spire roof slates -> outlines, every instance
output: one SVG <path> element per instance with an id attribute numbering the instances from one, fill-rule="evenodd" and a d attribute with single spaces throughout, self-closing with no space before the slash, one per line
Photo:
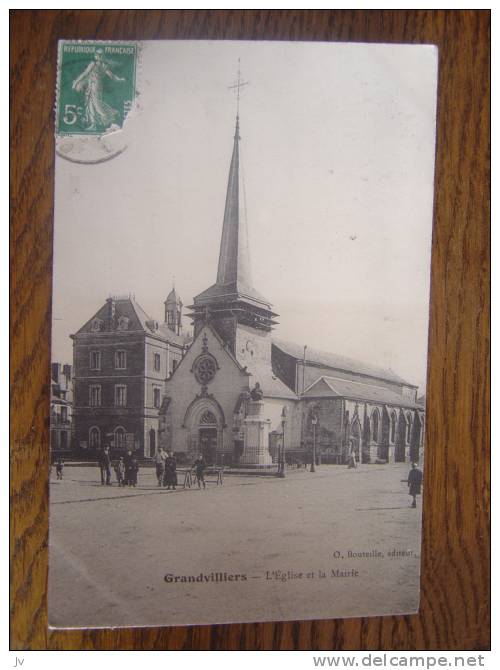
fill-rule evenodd
<path id="1" fill-rule="evenodd" d="M 228 301 L 243 301 L 265 310 L 271 311 L 271 303 L 254 289 L 251 274 L 246 217 L 244 206 L 244 193 L 240 169 L 239 144 L 240 139 L 239 126 L 239 119 L 237 115 L 232 156 L 230 166 L 225 206 L 216 283 L 195 297 L 194 302 L 195 307 L 211 302 Z"/>

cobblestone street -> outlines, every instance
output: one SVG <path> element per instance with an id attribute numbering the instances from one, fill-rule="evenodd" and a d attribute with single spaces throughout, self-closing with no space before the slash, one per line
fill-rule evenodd
<path id="1" fill-rule="evenodd" d="M 222 488 L 210 482 L 205 490 L 194 489 L 169 491 L 157 487 L 153 468 L 141 469 L 137 488 L 101 487 L 98 468 L 65 466 L 63 482 L 51 477 L 49 605 L 49 624 L 58 627 L 153 625 L 364 616 L 413 612 L 418 608 L 419 530 L 421 519 L 421 498 L 417 510 L 411 509 L 405 480 L 410 466 L 406 464 L 363 465 L 352 471 L 342 466 L 323 465 L 314 473 L 293 470 L 286 478 L 226 475 Z M 186 577 L 199 578 L 187 583 Z"/>

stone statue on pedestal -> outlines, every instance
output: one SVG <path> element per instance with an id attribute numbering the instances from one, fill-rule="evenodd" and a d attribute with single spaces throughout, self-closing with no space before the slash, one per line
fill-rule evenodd
<path id="1" fill-rule="evenodd" d="M 263 396 L 263 392 L 260 386 L 260 382 L 256 382 L 254 387 L 252 388 L 250 392 L 250 396 L 253 401 L 258 401 L 262 400 Z"/>

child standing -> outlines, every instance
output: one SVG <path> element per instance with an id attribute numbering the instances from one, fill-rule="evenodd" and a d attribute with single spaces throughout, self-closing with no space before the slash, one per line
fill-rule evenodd
<path id="1" fill-rule="evenodd" d="M 56 466 L 56 475 L 58 480 L 62 480 L 63 478 L 63 469 L 64 465 L 62 460 L 60 457 L 57 461 Z"/>

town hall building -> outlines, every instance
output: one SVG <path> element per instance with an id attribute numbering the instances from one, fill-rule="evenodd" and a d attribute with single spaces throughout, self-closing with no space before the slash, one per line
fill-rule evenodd
<path id="1" fill-rule="evenodd" d="M 85 452 L 93 456 L 106 445 L 116 452 L 131 448 L 144 457 L 154 457 L 158 446 L 160 411 L 165 393 L 165 381 L 175 370 L 190 343 L 190 337 L 181 330 L 182 303 L 173 287 L 164 304 L 165 310 L 163 323 L 153 319 L 145 312 L 132 295 L 109 297 L 96 313 L 73 335 L 73 384 L 74 388 L 73 425 L 75 447 L 80 452 Z"/>

